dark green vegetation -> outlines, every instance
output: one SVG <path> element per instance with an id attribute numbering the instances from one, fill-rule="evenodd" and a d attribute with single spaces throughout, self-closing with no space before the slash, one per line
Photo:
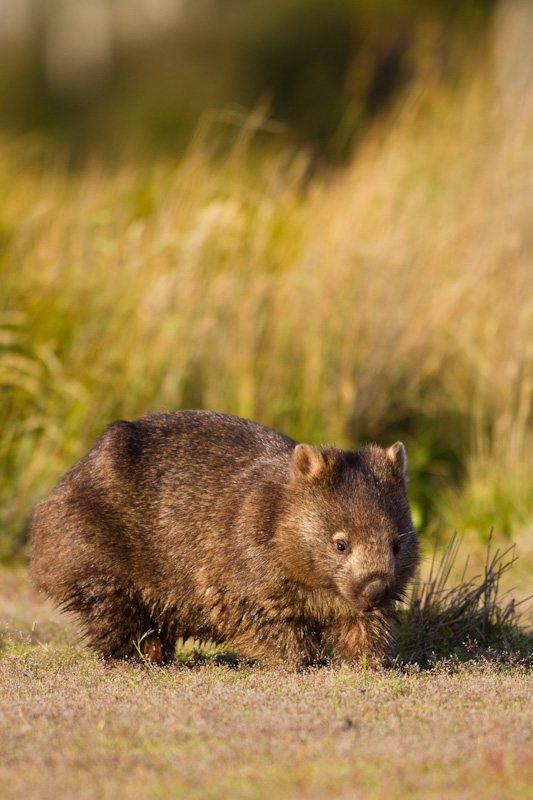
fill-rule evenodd
<path id="1" fill-rule="evenodd" d="M 332 158 L 346 158 L 370 121 L 397 98 L 398 92 L 419 79 L 437 75 L 453 78 L 463 57 L 490 35 L 491 13 L 497 4 L 492 0 L 340 0 L 271 0 L 266 4 L 260 0 L 156 0 L 152 3 L 99 1 L 91 5 L 28 0 L 23 10 L 4 8 L 0 37 L 0 109 L 4 123 L 16 130 L 38 130 L 66 142 L 76 158 L 96 145 L 114 153 L 123 151 L 125 138 L 134 139 L 158 153 L 162 147 L 174 152 L 183 149 L 206 107 L 224 110 L 217 115 L 219 126 L 228 128 L 223 138 L 226 144 L 231 140 L 231 129 L 243 121 L 243 108 L 266 105 L 274 120 L 262 126 L 264 141 L 286 139 Z"/>

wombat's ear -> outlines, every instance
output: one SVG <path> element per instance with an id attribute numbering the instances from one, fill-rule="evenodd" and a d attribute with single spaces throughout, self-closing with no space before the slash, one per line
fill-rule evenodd
<path id="1" fill-rule="evenodd" d="M 296 480 L 302 478 L 310 479 L 317 477 L 325 467 L 325 461 L 321 452 L 315 448 L 307 444 L 300 443 L 295 448 L 291 460 L 290 469 L 291 479 Z"/>
<path id="2" fill-rule="evenodd" d="M 394 463 L 404 476 L 406 475 L 407 463 L 407 457 L 405 448 L 402 442 L 397 442 L 387 449 L 387 455 Z"/>

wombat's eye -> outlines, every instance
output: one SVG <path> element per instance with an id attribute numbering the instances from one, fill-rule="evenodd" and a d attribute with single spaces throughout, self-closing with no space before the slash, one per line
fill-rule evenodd
<path id="1" fill-rule="evenodd" d="M 392 546 L 392 551 L 394 555 L 397 555 L 399 553 L 400 547 L 400 543 L 399 541 L 395 541 Z"/>
<path id="2" fill-rule="evenodd" d="M 342 540 L 336 540 L 335 545 L 337 552 L 342 553 L 346 552 L 347 548 L 347 547 L 346 543 Z"/>

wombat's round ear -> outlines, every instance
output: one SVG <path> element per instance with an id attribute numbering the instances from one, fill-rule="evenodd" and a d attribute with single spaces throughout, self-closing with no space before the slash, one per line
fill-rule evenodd
<path id="1" fill-rule="evenodd" d="M 304 478 L 308 479 L 317 477 L 325 467 L 325 461 L 321 452 L 315 448 L 307 444 L 300 443 L 295 448 L 292 457 L 290 467 L 290 473 L 293 480 Z"/>
<path id="2" fill-rule="evenodd" d="M 402 442 L 397 442 L 387 449 L 387 455 L 395 464 L 405 477 L 407 466 L 407 457 L 405 448 Z"/>

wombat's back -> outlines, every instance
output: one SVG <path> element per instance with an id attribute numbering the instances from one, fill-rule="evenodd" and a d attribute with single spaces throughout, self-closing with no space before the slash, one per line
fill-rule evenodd
<path id="1" fill-rule="evenodd" d="M 31 521 L 31 575 L 36 587 L 66 606 L 70 605 L 75 588 L 94 580 L 100 573 L 120 587 L 138 585 L 162 592 L 179 569 L 182 586 L 193 584 L 192 557 L 201 544 L 205 557 L 215 559 L 232 544 L 227 533 L 249 535 L 253 525 L 242 532 L 234 522 L 244 501 L 250 508 L 246 519 L 254 512 L 259 519 L 263 515 L 260 506 L 253 507 L 253 497 L 268 481 L 277 484 L 287 480 L 291 455 L 296 443 L 288 437 L 257 423 L 219 412 L 186 410 L 174 412 L 149 414 L 132 422 L 119 421 L 111 424 L 85 456 L 67 472 L 52 492 L 36 508 Z"/>

